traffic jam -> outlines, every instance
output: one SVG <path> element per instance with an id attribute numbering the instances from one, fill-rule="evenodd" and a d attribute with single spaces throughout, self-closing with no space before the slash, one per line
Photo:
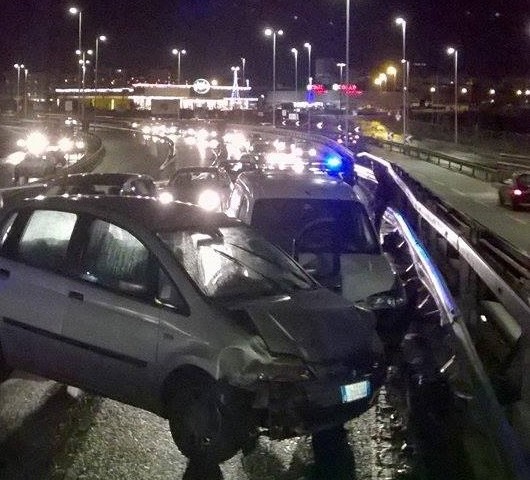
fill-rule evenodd
<path id="1" fill-rule="evenodd" d="M 260 450 L 263 441 L 286 442 L 301 438 L 310 439 L 309 455 L 316 466 L 312 478 L 369 478 L 372 466 L 361 473 L 363 458 L 351 459 L 351 446 L 367 417 L 377 410 L 381 424 L 392 425 L 399 455 L 378 465 L 381 472 L 421 479 L 419 472 L 438 472 L 425 478 L 472 478 L 462 453 L 462 436 L 458 428 L 467 412 L 452 409 L 451 384 L 458 383 L 460 392 L 472 388 L 462 379 L 466 366 L 455 339 L 449 336 L 438 297 L 442 283 L 428 258 L 416 258 L 407 243 L 416 241 L 403 227 L 396 236 L 399 212 L 385 222 L 375 194 L 377 182 L 372 171 L 357 169 L 331 146 L 297 138 L 237 130 L 218 131 L 212 126 L 179 126 L 145 122 L 131 125 L 135 139 L 143 143 L 169 140 L 181 150 L 195 151 L 197 165 L 181 166 L 178 153 L 162 162 L 159 179 L 143 173 L 68 173 L 64 166 L 80 160 L 87 152 L 79 136 L 65 137 L 31 133 L 19 142 L 25 154 L 15 166 L 12 187 L 3 191 L 0 215 L 0 378 L 6 385 L 21 372 L 66 385 L 75 396 L 93 396 L 112 399 L 167 420 L 171 439 L 187 461 L 183 478 L 243 478 L 240 473 L 228 474 L 225 463 Z"/>

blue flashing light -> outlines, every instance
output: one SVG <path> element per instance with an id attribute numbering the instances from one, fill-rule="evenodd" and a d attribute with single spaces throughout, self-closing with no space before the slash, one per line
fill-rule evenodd
<path id="1" fill-rule="evenodd" d="M 340 172 L 343 166 L 343 162 L 341 158 L 334 155 L 333 156 L 329 156 L 324 159 L 324 165 L 326 169 L 332 172 Z"/>

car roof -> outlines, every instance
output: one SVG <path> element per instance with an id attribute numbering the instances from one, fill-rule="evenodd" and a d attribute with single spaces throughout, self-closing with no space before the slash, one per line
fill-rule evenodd
<path id="1" fill-rule="evenodd" d="M 74 174 L 70 174 L 58 177 L 48 182 L 49 185 L 64 184 L 68 185 L 77 184 L 104 184 L 121 185 L 129 180 L 138 179 L 148 181 L 155 181 L 149 175 L 133 173 L 78 173 Z"/>
<path id="2" fill-rule="evenodd" d="M 303 173 L 298 173 L 291 171 L 270 170 L 260 171 L 244 172 L 239 175 L 236 184 L 241 185 L 245 189 L 250 192 L 252 197 L 256 200 L 262 198 L 309 198 L 335 200 L 359 200 L 353 189 L 345 182 L 340 178 L 331 176 L 325 173 L 317 173 L 313 172 Z"/>
<path id="3" fill-rule="evenodd" d="M 190 204 L 176 201 L 164 204 L 154 197 L 108 195 L 103 196 L 97 195 L 74 195 L 70 196 L 39 196 L 34 198 L 17 201 L 10 205 L 8 211 L 22 207 L 27 208 L 49 209 L 93 214 L 105 218 L 116 218 L 132 225 L 140 224 L 145 228 L 153 232 L 180 230 L 191 228 L 214 228 L 241 225 L 240 221 L 229 217 L 222 213 L 208 212 L 197 206 Z"/>

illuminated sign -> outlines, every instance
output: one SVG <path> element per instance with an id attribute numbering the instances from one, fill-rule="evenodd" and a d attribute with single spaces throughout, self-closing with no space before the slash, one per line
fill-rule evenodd
<path id="1" fill-rule="evenodd" d="M 354 84 L 341 84 L 340 86 L 340 90 L 345 94 L 349 96 L 360 96 L 363 92 Z"/>
<path id="2" fill-rule="evenodd" d="M 201 95 L 205 94 L 209 92 L 211 88 L 211 86 L 210 82 L 205 79 L 198 79 L 196 80 L 195 80 L 192 86 L 193 90 L 198 94 L 202 94 Z"/>
<path id="3" fill-rule="evenodd" d="M 326 93 L 327 91 L 325 85 L 319 84 L 314 84 L 311 86 L 311 90 L 317 95 L 322 95 Z"/>

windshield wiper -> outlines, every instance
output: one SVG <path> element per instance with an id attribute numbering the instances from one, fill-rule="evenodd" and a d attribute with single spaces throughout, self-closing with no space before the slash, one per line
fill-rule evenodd
<path id="1" fill-rule="evenodd" d="M 267 262 L 275 266 L 281 270 L 285 270 L 283 266 L 269 258 L 258 254 L 257 253 L 239 245 L 230 243 L 226 244 L 235 247 Z M 307 278 L 296 272 L 289 270 L 289 271 L 294 277 L 303 282 L 307 285 L 311 286 Z"/>

